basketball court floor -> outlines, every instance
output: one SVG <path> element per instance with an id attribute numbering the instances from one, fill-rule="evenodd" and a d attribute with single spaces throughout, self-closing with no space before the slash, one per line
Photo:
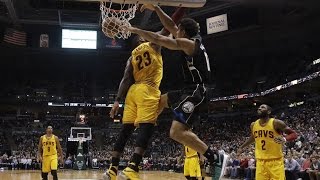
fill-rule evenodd
<path id="1" fill-rule="evenodd" d="M 70 170 L 59 170 L 58 176 L 60 180 L 101 180 L 103 171 L 95 170 L 86 170 L 82 171 Z M 3 170 L 5 171 L 0 171 L 0 179 L 3 180 L 40 180 L 41 178 L 40 171 L 38 170 L 32 170 L 28 171 L 24 170 Z M 178 173 L 159 171 L 144 171 L 146 172 L 141 172 L 140 176 L 142 180 L 183 180 L 185 179 L 182 173 Z M 52 177 L 49 173 L 48 180 L 52 180 Z M 210 179 L 211 178 L 207 177 L 206 180 Z"/>

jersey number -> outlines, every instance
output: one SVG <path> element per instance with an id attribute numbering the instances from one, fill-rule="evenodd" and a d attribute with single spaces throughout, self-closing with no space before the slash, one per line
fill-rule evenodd
<path id="1" fill-rule="evenodd" d="M 266 144 L 265 140 L 261 140 L 262 146 L 262 150 L 266 150 L 265 147 L 265 142 Z"/>
<path id="2" fill-rule="evenodd" d="M 50 147 L 48 147 L 48 152 L 50 152 Z"/>
<path id="3" fill-rule="evenodd" d="M 145 67 L 150 65 L 151 63 L 151 59 L 150 55 L 148 51 L 146 51 L 143 55 L 143 57 L 140 55 L 136 57 L 136 61 L 138 61 L 138 69 L 139 71 Z"/>

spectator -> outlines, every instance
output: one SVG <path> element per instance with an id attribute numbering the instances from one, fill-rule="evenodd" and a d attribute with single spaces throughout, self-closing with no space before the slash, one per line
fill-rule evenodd
<path id="1" fill-rule="evenodd" d="M 253 156 L 252 157 L 252 152 L 250 152 L 248 156 L 248 168 L 246 170 L 246 177 L 245 179 L 247 180 L 254 179 L 255 175 L 255 160 Z"/>
<path id="2" fill-rule="evenodd" d="M 313 156 L 311 159 L 311 161 L 310 170 L 306 171 L 309 173 L 310 180 L 318 180 L 319 178 L 319 157 L 317 156 Z"/>
<path id="3" fill-rule="evenodd" d="M 309 179 L 309 174 L 307 172 L 308 169 L 309 171 L 311 163 L 311 159 L 310 159 L 309 155 L 306 155 L 306 159 L 303 161 L 299 174 L 298 172 L 298 177 L 304 180 L 307 179 Z"/>
<path id="4" fill-rule="evenodd" d="M 285 164 L 286 174 L 287 179 L 298 179 L 298 174 L 300 171 L 301 167 L 297 161 L 296 158 L 298 157 L 290 155 L 289 156 L 289 157 Z"/>

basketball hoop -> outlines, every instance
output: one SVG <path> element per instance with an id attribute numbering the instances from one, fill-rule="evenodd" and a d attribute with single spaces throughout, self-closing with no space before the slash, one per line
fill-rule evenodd
<path id="1" fill-rule="evenodd" d="M 121 27 L 130 27 L 131 25 L 129 21 L 135 17 L 135 14 L 137 9 L 138 1 L 132 4 L 120 4 L 120 9 L 118 10 L 112 9 L 112 4 L 113 4 L 112 0 L 107 1 L 100 1 L 100 7 L 102 19 L 102 30 L 107 37 L 113 38 L 117 37 L 118 38 L 127 39 L 131 36 L 131 32 L 123 30 Z"/>

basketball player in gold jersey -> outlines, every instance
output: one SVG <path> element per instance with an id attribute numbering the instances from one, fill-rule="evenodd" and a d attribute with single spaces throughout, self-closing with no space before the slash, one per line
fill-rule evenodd
<path id="1" fill-rule="evenodd" d="M 40 139 L 38 147 L 38 157 L 40 161 L 41 163 L 42 161 L 42 172 L 41 177 L 42 175 L 42 180 L 47 180 L 48 178 L 48 174 L 50 171 L 53 177 L 53 180 L 58 180 L 57 174 L 58 162 L 58 155 L 59 153 L 59 158 L 62 162 L 63 161 L 63 157 L 62 150 L 58 137 L 53 134 L 53 130 L 51 126 L 48 126 L 46 130 L 46 134 L 40 137 Z"/>
<path id="2" fill-rule="evenodd" d="M 204 179 L 204 177 L 202 178 L 201 167 L 201 162 L 199 153 L 189 147 L 185 146 L 185 153 L 184 170 L 184 176 L 185 176 L 187 180 L 197 180 L 200 178 L 203 179 Z"/>
<path id="3" fill-rule="evenodd" d="M 138 38 L 138 46 L 133 50 L 130 58 L 128 59 L 124 74 L 119 86 L 116 100 L 110 113 L 110 117 L 113 118 L 117 113 L 119 106 L 119 101 L 125 98 L 125 103 L 122 122 L 123 122 L 123 127 L 115 144 L 112 154 L 111 164 L 109 169 L 104 175 L 104 179 L 111 180 L 116 180 L 119 162 L 126 143 L 133 131 L 136 129 L 137 133 L 135 149 L 134 153 L 127 167 L 120 173 L 120 177 L 124 179 L 137 180 L 141 180 L 138 173 L 139 169 L 139 165 L 142 160 L 142 157 L 152 136 L 157 117 L 158 116 L 157 112 L 161 93 L 159 89 L 163 73 L 163 67 L 161 51 L 161 47 L 153 43 L 147 42 L 142 38 Z M 179 8 L 173 15 L 178 20 L 182 17 L 183 9 Z M 159 34 L 169 34 L 164 29 Z"/>
<path id="4" fill-rule="evenodd" d="M 271 113 L 271 109 L 267 104 L 262 104 L 257 111 L 259 119 L 251 124 L 251 135 L 247 141 L 243 144 L 242 144 L 238 150 L 238 155 L 240 155 L 245 147 L 255 142 L 256 173 L 256 180 L 285 180 L 285 175 L 284 162 L 282 149 L 283 145 L 286 141 L 291 141 L 296 140 L 297 136 L 296 132 L 287 126 L 283 121 L 276 119 L 270 117 Z M 282 135 L 282 133 L 288 134 L 284 138 Z"/>
<path id="5" fill-rule="evenodd" d="M 161 22 L 164 26 L 174 37 L 174 38 L 163 36 L 153 32 L 133 27 L 123 27 L 124 29 L 140 36 L 151 42 L 167 48 L 171 50 L 175 50 L 181 52 L 181 59 L 179 58 L 177 62 L 181 66 L 184 78 L 184 87 L 177 91 L 171 91 L 161 96 L 159 107 L 159 112 L 161 112 L 164 107 L 172 109 L 174 116 L 170 130 L 170 137 L 176 141 L 195 150 L 206 157 L 209 163 L 213 165 L 219 163 L 220 169 L 217 173 L 221 174 L 221 170 L 225 167 L 225 161 L 220 161 L 224 155 L 220 156 L 217 151 L 212 150 L 194 133 L 190 129 L 190 128 L 194 122 L 199 120 L 200 106 L 205 103 L 206 94 L 207 90 L 206 86 L 210 82 L 211 70 L 210 61 L 200 35 L 200 26 L 195 20 L 188 18 L 183 18 L 177 25 L 158 5 L 146 4 L 141 7 L 156 12 Z"/>

